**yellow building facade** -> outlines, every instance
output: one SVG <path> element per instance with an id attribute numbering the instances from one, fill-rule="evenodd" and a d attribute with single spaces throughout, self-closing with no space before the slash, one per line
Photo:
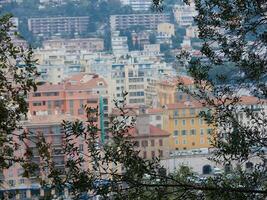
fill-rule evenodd
<path id="1" fill-rule="evenodd" d="M 169 138 L 170 149 L 171 151 L 178 150 L 188 150 L 193 149 L 206 148 L 211 147 L 210 142 L 211 134 L 213 130 L 212 127 L 207 124 L 203 118 L 199 117 L 199 112 L 203 110 L 208 112 L 208 109 L 203 107 L 199 102 L 193 101 L 186 101 L 184 102 L 169 104 L 165 105 L 166 112 L 164 124 L 163 129 L 171 134 Z"/>

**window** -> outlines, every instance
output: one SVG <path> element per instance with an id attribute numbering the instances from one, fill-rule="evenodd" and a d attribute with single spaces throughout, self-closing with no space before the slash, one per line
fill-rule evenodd
<path id="1" fill-rule="evenodd" d="M 156 116 L 156 120 L 161 120 L 161 116 Z"/>
<path id="2" fill-rule="evenodd" d="M 186 114 L 186 109 L 182 109 L 182 115 L 185 116 Z"/>
<path id="3" fill-rule="evenodd" d="M 153 159 L 155 156 L 155 151 L 151 151 L 151 155 Z"/>
<path id="4" fill-rule="evenodd" d="M 24 184 L 25 182 L 25 180 L 24 179 L 20 179 L 19 182 L 20 184 Z"/>
<path id="5" fill-rule="evenodd" d="M 41 93 L 37 92 L 32 95 L 35 97 L 40 97 L 41 95 Z"/>
<path id="6" fill-rule="evenodd" d="M 191 125 L 194 125 L 194 121 L 195 123 L 194 119 L 191 119 Z"/>
<path id="7" fill-rule="evenodd" d="M 187 95 L 186 100 L 189 101 L 190 101 L 190 95 Z"/>
<path id="8" fill-rule="evenodd" d="M 182 94 L 178 94 L 178 100 L 182 100 L 183 99 L 183 95 Z"/>
<path id="9" fill-rule="evenodd" d="M 182 134 L 183 136 L 187 135 L 187 131 L 186 130 L 182 130 Z"/>
<path id="10" fill-rule="evenodd" d="M 190 115 L 195 115 L 195 110 L 196 109 L 192 108 L 190 110 Z"/>
<path id="11" fill-rule="evenodd" d="M 179 116 L 179 114 L 178 110 L 175 110 L 174 112 L 174 116 Z"/>
<path id="12" fill-rule="evenodd" d="M 175 145 L 176 143 L 178 146 L 179 142 L 177 138 L 175 141 Z"/>
<path id="13" fill-rule="evenodd" d="M 196 129 L 191 129 L 190 132 L 191 135 L 196 135 Z"/>
<path id="14" fill-rule="evenodd" d="M 211 134 L 212 133 L 212 129 L 207 129 L 207 134 Z"/>
<path id="15" fill-rule="evenodd" d="M 74 101 L 73 100 L 69 100 L 69 104 L 70 108 L 73 108 L 74 106 Z"/>
<path id="16" fill-rule="evenodd" d="M 134 141 L 134 146 L 139 147 L 140 146 L 139 141 Z"/>
<path id="17" fill-rule="evenodd" d="M 15 180 L 10 180 L 8 181 L 9 185 L 9 186 L 14 187 L 15 185 Z"/>
<path id="18" fill-rule="evenodd" d="M 183 139 L 182 143 L 185 144 L 187 144 L 187 140 L 185 139 Z"/>
<path id="19" fill-rule="evenodd" d="M 155 141 L 153 140 L 151 140 L 151 146 L 154 147 L 155 145 Z"/>
<path id="20" fill-rule="evenodd" d="M 33 102 L 33 106 L 41 106 L 42 104 L 42 102 Z"/>
<path id="21" fill-rule="evenodd" d="M 204 138 L 200 138 L 200 144 L 204 144 Z"/>
<path id="22" fill-rule="evenodd" d="M 159 146 L 163 146 L 163 143 L 162 139 L 159 139 Z"/>
<path id="23" fill-rule="evenodd" d="M 98 102 L 97 99 L 89 99 L 88 98 L 87 103 L 92 104 L 94 104 Z"/>
<path id="24" fill-rule="evenodd" d="M 79 147 L 80 152 L 83 152 L 83 144 L 80 144 Z"/>
<path id="25" fill-rule="evenodd" d="M 143 158 L 146 159 L 147 157 L 147 152 L 145 150 L 143 153 Z"/>
<path id="26" fill-rule="evenodd" d="M 147 147 L 148 145 L 148 141 L 147 140 L 143 140 L 142 143 L 142 147 Z"/>
<path id="27" fill-rule="evenodd" d="M 46 92 L 42 94 L 45 96 L 59 96 L 59 92 Z"/>
<path id="28" fill-rule="evenodd" d="M 203 125 L 203 119 L 201 117 L 199 120 L 199 124 L 202 125 Z"/>
<path id="29" fill-rule="evenodd" d="M 159 150 L 159 157 L 163 157 L 163 150 Z"/>
<path id="30" fill-rule="evenodd" d="M 204 135 L 204 129 L 200 129 L 200 135 Z"/>
<path id="31" fill-rule="evenodd" d="M 179 120 L 175 119 L 175 126 L 178 126 L 178 121 Z"/>
<path id="32" fill-rule="evenodd" d="M 178 136 L 178 130 L 175 130 L 174 132 L 174 136 Z"/>
<path id="33" fill-rule="evenodd" d="M 57 107 L 62 107 L 60 106 L 64 103 L 60 100 L 57 100 L 54 102 L 54 106 Z"/>
<path id="34" fill-rule="evenodd" d="M 186 125 L 186 120 L 182 120 L 182 125 L 186 126 L 184 125 Z"/>

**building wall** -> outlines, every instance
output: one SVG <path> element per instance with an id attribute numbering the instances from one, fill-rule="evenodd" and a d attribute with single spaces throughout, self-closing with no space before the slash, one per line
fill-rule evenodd
<path id="1" fill-rule="evenodd" d="M 72 34 L 76 33 L 80 34 L 85 32 L 88 30 L 89 22 L 89 17 L 85 16 L 86 17 L 59 17 L 39 18 L 29 18 L 28 21 L 28 26 L 29 30 L 34 34 L 32 35 L 42 35 L 48 37 L 52 35 L 59 34 Z"/>
<path id="2" fill-rule="evenodd" d="M 211 146 L 210 143 L 211 135 L 212 131 L 212 127 L 207 124 L 204 119 L 201 119 L 198 115 L 199 111 L 206 109 L 204 108 L 186 106 L 182 106 L 169 108 L 167 104 L 167 112 L 168 114 L 164 124 L 163 129 L 171 133 L 170 140 L 170 148 L 172 151 L 179 150 L 197 149 L 202 148 L 207 148 Z"/>
<path id="3" fill-rule="evenodd" d="M 160 34 L 165 34 L 170 37 L 174 35 L 175 35 L 175 33 L 174 24 L 168 23 L 160 23 L 159 25 L 158 23 L 157 29 L 157 33 Z"/>
<path id="4" fill-rule="evenodd" d="M 63 49 L 63 48 L 71 50 L 76 49 L 81 50 L 85 50 L 94 52 L 96 51 L 100 51 L 104 50 L 104 40 L 100 38 L 81 38 L 77 39 L 59 39 L 47 40 L 43 42 L 43 45 L 44 49 Z"/>
<path id="5" fill-rule="evenodd" d="M 168 22 L 170 22 L 170 15 L 168 14 L 129 14 L 127 15 L 111 15 L 110 18 L 110 24 L 111 30 L 121 30 L 129 28 L 133 26 L 142 26 L 144 29 L 149 30 L 156 30 L 159 23 Z"/>

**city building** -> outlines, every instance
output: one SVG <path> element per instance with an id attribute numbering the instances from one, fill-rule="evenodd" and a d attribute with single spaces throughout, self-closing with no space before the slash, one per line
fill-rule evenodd
<path id="1" fill-rule="evenodd" d="M 111 40 L 112 50 L 112 51 L 115 56 L 119 56 L 124 55 L 128 53 L 128 47 L 127 38 L 126 36 L 122 36 L 118 35 L 121 33 L 119 31 L 116 31 L 112 32 Z"/>
<path id="2" fill-rule="evenodd" d="M 157 25 L 157 33 L 159 34 L 166 35 L 170 37 L 175 35 L 175 33 L 174 24 L 168 23 L 161 23 Z"/>
<path id="3" fill-rule="evenodd" d="M 194 3 L 191 2 L 190 5 L 183 4 L 181 5 L 178 4 L 173 7 L 173 13 L 176 23 L 181 26 L 189 26 L 193 25 L 194 22 L 194 18 L 197 14 L 197 10 L 196 12 Z"/>
<path id="4" fill-rule="evenodd" d="M 55 168 L 60 171 L 64 171 L 67 158 L 63 153 L 62 149 L 63 143 L 63 138 L 62 125 L 63 120 L 66 120 L 72 122 L 79 118 L 76 115 L 75 117 L 67 115 L 51 115 L 47 116 L 29 116 L 28 120 L 22 122 L 24 130 L 18 130 L 16 134 L 21 134 L 22 131 L 27 131 L 29 140 L 25 140 L 28 146 L 31 149 L 33 156 L 31 161 L 41 166 L 41 158 L 39 154 L 36 146 L 37 138 L 42 134 L 48 143 L 49 142 L 51 144 L 52 158 L 55 164 Z M 41 188 L 40 181 L 40 177 L 44 178 L 44 174 L 40 174 L 36 170 L 36 174 L 40 175 L 39 179 L 34 173 L 28 178 L 22 176 L 24 170 L 20 164 L 16 163 L 17 164 L 13 165 L 8 169 L 4 170 L 3 174 L 4 176 L 3 188 L 11 194 L 15 195 L 10 199 L 39 199 L 39 197 L 45 196 L 45 192 L 44 188 Z M 20 149 L 14 152 L 16 156 L 23 156 L 25 152 L 26 148 L 25 144 L 21 144 Z M 86 148 L 83 148 L 84 142 L 81 138 L 74 138 L 76 144 L 78 148 L 86 150 Z M 84 167 L 88 167 L 86 163 Z M 0 198 L 1 196 L 1 191 L 0 192 Z"/>
<path id="5" fill-rule="evenodd" d="M 208 111 L 208 108 L 203 107 L 200 102 L 190 100 L 192 101 L 179 102 L 171 104 L 167 104 L 164 106 L 166 110 L 167 116 L 166 123 L 164 123 L 163 129 L 170 133 L 171 133 L 170 140 L 170 148 L 172 151 L 193 149 L 206 148 L 211 147 L 210 142 L 212 138 L 211 135 L 213 127 L 208 125 L 205 120 L 199 117 L 199 111 Z"/>
<path id="6" fill-rule="evenodd" d="M 54 35 L 59 36 L 81 34 L 87 32 L 89 25 L 89 18 L 88 16 L 85 16 L 81 17 L 56 17 L 36 18 L 29 18 L 28 21 L 28 25 L 29 31 L 31 31 L 33 35 L 38 36 L 44 37 L 45 38 L 49 38 Z"/>
<path id="7" fill-rule="evenodd" d="M 99 51 L 103 51 L 104 49 L 104 40 L 101 38 L 78 38 L 76 39 L 57 39 L 47 40 L 43 41 L 43 48 L 46 49 L 57 49 L 76 50 L 84 50 L 94 52 Z"/>
<path id="8" fill-rule="evenodd" d="M 162 13 L 160 14 L 136 14 L 116 15 L 111 15 L 110 18 L 110 26 L 111 30 L 123 30 L 127 29 L 131 27 L 138 26 L 143 28 L 143 30 L 156 30 L 158 24 L 166 22 L 170 22 L 170 14 L 166 14 Z"/>
<path id="9" fill-rule="evenodd" d="M 159 54 L 160 50 L 160 45 L 158 44 L 145 44 L 144 47 L 144 51 L 147 52 L 158 52 Z"/>
<path id="10" fill-rule="evenodd" d="M 149 38 L 150 36 L 150 32 L 146 31 L 142 31 L 138 32 L 133 32 L 131 33 L 133 46 L 136 50 L 142 50 L 144 49 L 144 45 L 146 45 L 150 44 Z"/>
<path id="11" fill-rule="evenodd" d="M 111 81 L 110 82 L 113 87 L 109 90 L 114 97 L 120 99 L 123 91 L 127 91 L 129 93 L 126 97 L 126 103 L 129 105 L 145 105 L 152 106 L 154 101 L 155 102 L 157 98 L 156 83 L 158 79 L 164 78 L 165 71 L 168 71 L 172 67 L 164 63 L 155 62 L 147 61 L 142 61 L 144 62 L 138 61 L 140 62 L 135 62 L 131 63 L 129 62 L 125 64 L 113 64 L 112 67 Z"/>
<path id="12" fill-rule="evenodd" d="M 196 26 L 188 26 L 190 27 L 186 27 L 186 37 L 191 38 L 198 38 L 199 30 L 198 32 L 198 27 Z"/>
<path id="13" fill-rule="evenodd" d="M 137 11 L 146 11 L 150 9 L 151 8 L 151 4 L 152 4 L 151 0 L 120 0 L 123 5 L 131 6 L 132 10 Z"/>
<path id="14" fill-rule="evenodd" d="M 178 83 L 180 82 L 184 84 L 186 86 L 193 90 L 194 88 L 194 82 L 193 78 L 186 76 L 182 76 L 177 79 L 178 78 L 171 78 L 167 79 L 157 82 L 157 94 L 159 102 L 160 105 L 163 106 L 167 104 L 173 104 L 178 102 L 191 101 L 192 99 L 192 97 L 184 92 L 178 89 Z"/>
<path id="15" fill-rule="evenodd" d="M 161 158 L 169 158 L 169 139 L 170 133 L 161 129 L 160 126 L 162 125 L 163 119 L 162 115 L 163 111 L 152 109 L 148 109 L 144 106 L 139 106 L 131 107 L 127 106 L 124 110 L 130 118 L 128 118 L 129 122 L 130 122 L 132 118 L 136 119 L 136 123 L 134 127 L 130 128 L 126 134 L 127 134 L 132 142 L 134 142 L 136 151 L 139 151 L 139 156 L 145 159 L 150 159 L 158 157 Z M 120 112 L 116 108 L 112 113 L 112 114 L 120 117 Z"/>
<path id="16" fill-rule="evenodd" d="M 27 101 L 29 106 L 29 116 L 38 116 L 61 115 L 66 114 L 79 117 L 83 119 L 87 119 L 87 114 L 85 111 L 84 106 L 87 106 L 95 108 L 99 108 L 99 113 L 101 113 L 98 120 L 98 124 L 101 131 L 102 136 L 105 137 L 105 129 L 108 128 L 109 118 L 108 120 L 109 106 L 108 87 L 106 81 L 102 78 L 97 75 L 83 74 L 77 74 L 59 84 L 54 84 L 48 83 L 38 86 L 37 91 L 29 93 Z"/>

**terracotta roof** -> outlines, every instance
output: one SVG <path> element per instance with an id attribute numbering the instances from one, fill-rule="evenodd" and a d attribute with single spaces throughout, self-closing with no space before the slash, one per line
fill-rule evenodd
<path id="1" fill-rule="evenodd" d="M 106 87 L 108 86 L 104 78 L 100 77 L 86 77 L 85 79 L 85 74 L 81 73 L 83 74 L 78 74 L 73 76 L 60 84 L 53 84 L 47 83 L 43 85 L 38 86 L 37 91 L 55 91 L 74 90 L 87 90 L 93 88 L 102 87 Z M 102 85 L 99 85 L 99 83 L 102 83 Z"/>
<path id="2" fill-rule="evenodd" d="M 129 129 L 129 132 L 128 133 L 130 137 L 138 138 L 139 137 L 143 138 L 150 137 L 169 137 L 170 135 L 171 134 L 166 131 L 156 127 L 157 126 L 151 125 L 149 125 L 149 134 L 143 134 L 139 132 L 138 131 L 136 127 Z"/>
<path id="3" fill-rule="evenodd" d="M 32 116 L 28 117 L 28 120 L 24 122 L 24 125 L 27 126 L 34 126 L 45 125 L 50 124 L 48 125 L 56 124 L 60 124 L 64 121 L 62 120 L 75 121 L 77 119 L 81 120 L 82 119 L 76 116 L 72 116 L 67 114 L 63 115 L 59 115 L 61 114 L 57 115 L 50 115 L 36 116 Z"/>
<path id="4" fill-rule="evenodd" d="M 267 100 L 260 99 L 256 97 L 252 96 L 241 96 L 240 100 L 241 102 L 241 104 L 248 104 L 246 105 L 252 104 L 267 103 Z"/>
<path id="5" fill-rule="evenodd" d="M 166 104 L 166 108 L 169 109 L 175 109 L 190 108 L 202 108 L 203 106 L 200 102 L 196 101 L 186 101 L 182 102 L 178 102 L 173 104 Z"/>

